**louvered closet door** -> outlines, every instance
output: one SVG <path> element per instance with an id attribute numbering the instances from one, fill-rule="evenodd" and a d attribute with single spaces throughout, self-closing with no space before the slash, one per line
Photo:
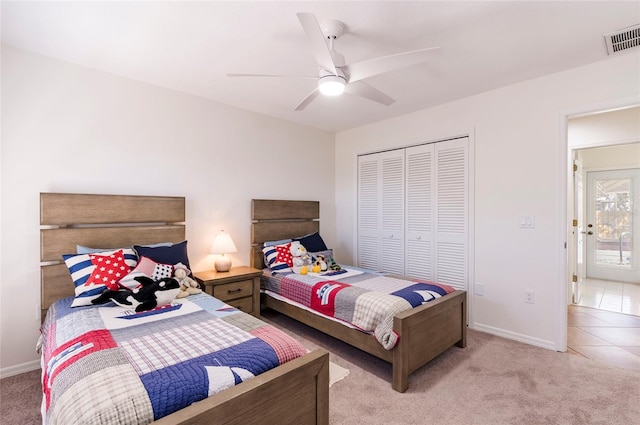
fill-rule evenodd
<path id="1" fill-rule="evenodd" d="M 404 150 L 399 150 L 361 156 L 358 160 L 358 254 L 357 265 L 368 269 L 384 271 L 390 273 L 404 275 Z"/>
<path id="2" fill-rule="evenodd" d="M 469 196 L 468 189 L 468 138 L 464 138 L 450 141 L 435 143 L 435 186 L 436 190 L 435 209 L 435 272 L 434 277 L 436 281 L 450 285 L 458 289 L 467 289 L 468 263 Z"/>
<path id="3" fill-rule="evenodd" d="M 357 265 L 372 270 L 380 270 L 380 243 L 379 238 L 381 222 L 379 206 L 381 197 L 380 194 L 380 155 L 376 154 L 361 156 L 358 159 L 358 228 Z"/>
<path id="4" fill-rule="evenodd" d="M 435 183 L 434 172 L 434 144 L 429 144 L 406 149 L 406 211 L 405 276 L 418 279 L 434 280 L 434 218 L 435 192 L 434 187 Z"/>
<path id="5" fill-rule="evenodd" d="M 405 189 L 405 173 L 404 168 L 405 156 L 403 150 L 395 150 L 381 153 L 381 182 L 382 194 L 380 207 L 381 213 L 381 262 L 382 270 L 386 272 L 400 275 L 404 275 L 404 259 L 405 207 L 404 203 Z"/>
<path id="6" fill-rule="evenodd" d="M 358 266 L 419 279 L 429 280 L 448 284 L 458 289 L 467 289 L 468 271 L 469 194 L 468 153 L 468 137 L 362 156 L 358 160 Z"/>

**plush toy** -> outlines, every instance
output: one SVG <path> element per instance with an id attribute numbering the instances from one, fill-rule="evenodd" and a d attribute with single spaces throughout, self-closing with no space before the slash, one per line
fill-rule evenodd
<path id="1" fill-rule="evenodd" d="M 195 280 L 188 276 L 191 273 L 187 267 L 181 263 L 179 263 L 174 266 L 174 277 L 180 285 L 180 291 L 176 298 L 182 298 L 186 297 L 190 295 L 201 293 L 202 291 L 199 287 L 198 283 Z"/>
<path id="2" fill-rule="evenodd" d="M 106 290 L 98 297 L 92 301 L 92 304 L 103 304 L 109 301 L 112 301 L 121 307 L 133 309 L 137 312 L 152 310 L 157 307 L 161 307 L 170 304 L 176 297 L 180 290 L 180 285 L 176 279 L 167 277 L 156 281 L 146 276 L 138 276 L 134 278 L 143 286 L 135 289 Z"/>
<path id="3" fill-rule="evenodd" d="M 327 263 L 323 254 L 318 254 L 316 257 L 312 267 L 312 272 L 317 273 L 325 271 L 328 269 Z"/>
<path id="4" fill-rule="evenodd" d="M 290 252 L 293 258 L 292 259 L 293 265 L 292 269 L 294 273 L 301 274 L 307 274 L 311 269 L 311 265 L 312 263 L 311 258 L 306 249 L 299 241 L 292 241 L 290 247 Z"/>
<path id="5" fill-rule="evenodd" d="M 329 269 L 333 271 L 338 271 L 342 270 L 342 267 L 338 264 L 335 261 L 332 257 L 329 257 L 329 261 L 327 262 L 328 268 Z"/>

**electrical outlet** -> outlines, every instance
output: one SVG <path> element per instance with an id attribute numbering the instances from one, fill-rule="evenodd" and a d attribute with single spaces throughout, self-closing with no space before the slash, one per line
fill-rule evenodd
<path id="1" fill-rule="evenodd" d="M 525 296 L 524 301 L 526 303 L 534 303 L 534 291 L 532 290 L 525 290 L 524 292 Z"/>
<path id="2" fill-rule="evenodd" d="M 484 284 L 480 283 L 476 283 L 475 286 L 475 295 L 482 296 L 484 295 Z"/>

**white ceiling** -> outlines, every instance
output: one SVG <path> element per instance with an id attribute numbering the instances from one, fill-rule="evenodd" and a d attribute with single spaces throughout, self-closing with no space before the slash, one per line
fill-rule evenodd
<path id="1" fill-rule="evenodd" d="M 376 1 L 271 2 L 267 1 L 189 2 L 185 1 L 71 2 L 1 2 L 2 44 L 206 98 L 226 104 L 330 131 L 338 131 L 423 109 L 524 80 L 607 59 L 603 34 L 640 23 L 640 1 Z M 396 104 L 385 106 L 346 94 L 336 98 L 319 97 L 302 112 L 293 110 L 316 86 L 313 80 L 297 79 L 229 78 L 226 73 L 253 73 L 312 75 L 318 71 L 308 41 L 296 16 L 297 12 L 314 12 L 319 22 L 335 18 L 346 24 L 347 33 L 336 41 L 336 49 L 345 56 L 347 63 L 434 46 L 442 47 L 442 56 L 429 62 L 367 79 L 366 83 L 395 98 Z"/>

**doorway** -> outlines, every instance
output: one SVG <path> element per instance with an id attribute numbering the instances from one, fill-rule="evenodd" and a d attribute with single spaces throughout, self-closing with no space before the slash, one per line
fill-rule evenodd
<path id="1" fill-rule="evenodd" d="M 573 182 L 568 204 L 573 216 L 573 224 L 569 246 L 570 276 L 572 276 L 568 296 L 569 304 L 579 305 L 640 316 L 640 229 L 640 217 L 638 213 L 640 206 L 640 107 L 635 106 L 604 112 L 567 117 L 567 123 L 569 152 L 573 168 Z"/>
<path id="2" fill-rule="evenodd" d="M 573 208 L 575 220 L 573 230 L 572 252 L 573 275 L 570 298 L 571 303 L 575 305 L 640 316 L 640 236 L 638 211 L 640 206 L 640 142 L 604 147 L 573 150 L 574 163 Z"/>
<path id="3" fill-rule="evenodd" d="M 620 367 L 631 367 L 637 369 L 640 355 L 628 349 L 628 345 L 635 345 L 637 331 L 640 327 L 640 278 L 632 273 L 640 268 L 640 262 L 635 253 L 640 235 L 637 226 L 640 222 L 640 202 L 637 197 L 640 187 L 640 179 L 637 173 L 640 168 L 640 106 L 624 106 L 604 112 L 567 116 L 567 126 L 569 170 L 567 209 L 569 229 L 568 237 L 569 283 L 565 307 L 566 319 L 564 325 L 566 348 L 568 352 Z M 615 280 L 626 278 L 607 273 L 629 271 L 626 282 Z M 635 169 L 630 176 L 624 170 Z"/>

